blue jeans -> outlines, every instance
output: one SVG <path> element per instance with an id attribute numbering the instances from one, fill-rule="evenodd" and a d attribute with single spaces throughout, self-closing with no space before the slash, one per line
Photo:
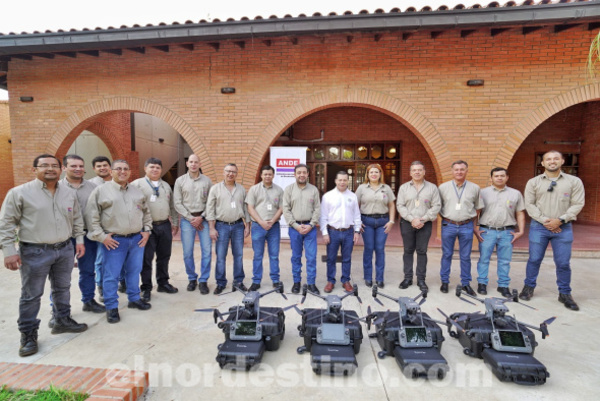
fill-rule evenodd
<path id="1" fill-rule="evenodd" d="M 226 258 L 228 253 L 229 243 L 231 242 L 232 253 L 234 258 L 233 265 L 234 283 L 242 283 L 245 277 L 243 266 L 243 254 L 244 234 L 245 224 L 241 222 L 231 225 L 217 221 L 215 224 L 218 234 L 218 238 L 215 244 L 215 248 L 217 260 L 216 264 L 215 273 L 217 285 L 223 287 L 227 285 L 226 272 Z"/>
<path id="2" fill-rule="evenodd" d="M 364 242 L 363 259 L 364 279 L 367 281 L 372 281 L 373 261 L 373 252 L 375 252 L 376 277 L 376 281 L 384 282 L 385 258 L 385 246 L 388 235 L 385 232 L 385 226 L 389 221 L 389 216 L 382 218 L 375 218 L 362 215 L 362 222 L 364 226 L 364 231 L 362 236 Z"/>
<path id="3" fill-rule="evenodd" d="M 259 223 L 253 222 L 251 229 L 252 246 L 254 251 L 253 264 L 253 283 L 260 284 L 262 279 L 263 271 L 263 258 L 266 240 L 269 255 L 270 277 L 273 283 L 277 283 L 280 281 L 279 272 L 280 272 L 279 265 L 280 235 L 280 226 L 279 222 L 275 223 L 268 231 L 262 228 Z"/>
<path id="4" fill-rule="evenodd" d="M 307 284 L 314 285 L 316 278 L 316 266 L 317 244 L 317 231 L 316 227 L 306 234 L 304 235 L 300 234 L 296 229 L 289 227 L 289 231 L 290 243 L 292 251 L 291 264 L 294 283 L 301 283 L 302 263 L 301 259 L 303 250 L 304 249 L 306 258 Z"/>
<path id="5" fill-rule="evenodd" d="M 180 234 L 183 250 L 183 255 L 186 272 L 188 276 L 189 281 L 207 282 L 210 276 L 212 252 L 212 242 L 210 236 L 208 222 L 203 221 L 203 230 L 196 230 L 187 219 L 180 218 Z M 194 250 L 194 244 L 196 235 L 198 236 L 200 243 L 202 257 L 201 261 L 200 278 L 195 271 Z"/>
<path id="6" fill-rule="evenodd" d="M 98 287 L 103 287 L 103 272 L 104 254 L 101 248 L 105 248 L 104 243 L 98 242 L 96 247 L 95 268 L 95 282 Z M 123 270 L 119 275 L 119 281 L 125 280 Z M 87 253 L 87 244 L 86 246 L 86 255 Z"/>
<path id="7" fill-rule="evenodd" d="M 556 268 L 557 284 L 559 293 L 564 294 L 571 294 L 571 286 L 570 288 L 571 274 L 570 262 L 573 237 L 572 227 L 571 223 L 562 224 L 560 227 L 562 231 L 556 234 L 546 229 L 543 225 L 532 219 L 529 232 L 529 258 L 526 267 L 526 274 L 525 285 L 535 288 L 540 266 L 544 257 L 548 244 L 552 243 L 553 255 Z"/>
<path id="8" fill-rule="evenodd" d="M 458 225 L 443 221 L 442 224 L 442 255 L 440 273 L 442 283 L 449 283 L 449 279 L 451 268 L 452 257 L 454 252 L 454 245 L 458 237 L 459 243 L 460 264 L 461 270 L 460 277 L 462 286 L 470 285 L 471 278 L 471 255 L 473 236 L 473 221 L 462 225 Z"/>
<path id="9" fill-rule="evenodd" d="M 139 246 L 138 243 L 141 239 L 141 233 L 130 237 L 124 237 L 113 235 L 113 238 L 120 243 L 116 249 L 109 250 L 102 244 L 100 247 L 103 253 L 103 290 L 106 309 L 113 309 L 118 308 L 118 298 L 117 290 L 119 277 L 122 270 L 125 278 L 127 289 L 127 296 L 129 301 L 136 301 L 140 299 L 140 292 L 139 285 L 144 253 L 144 248 Z"/>
<path id="10" fill-rule="evenodd" d="M 95 262 L 97 255 L 98 242 L 89 240 L 86 236 L 84 239 L 85 253 L 83 257 L 78 258 L 79 279 L 79 286 L 82 296 L 81 301 L 84 303 L 88 302 L 94 299 L 95 293 Z M 73 238 L 72 242 L 75 246 L 75 241 Z"/>
<path id="11" fill-rule="evenodd" d="M 477 265 L 478 277 L 477 279 L 478 283 L 488 285 L 488 275 L 490 259 L 495 247 L 497 251 L 497 265 L 498 287 L 509 287 L 510 281 L 509 273 L 510 269 L 510 264 L 512 257 L 513 244 L 510 243 L 514 238 L 512 234 L 513 230 L 507 230 L 501 231 L 483 228 L 481 228 L 482 232 L 481 235 L 485 241 L 479 243 L 480 258 Z"/>
<path id="12" fill-rule="evenodd" d="M 339 231 L 331 229 L 329 231 L 330 242 L 327 245 L 327 282 L 336 283 L 335 277 L 336 273 L 336 262 L 338 249 L 341 247 L 342 264 L 342 269 L 341 282 L 344 283 L 350 281 L 351 267 L 351 259 L 354 242 L 354 232 L 352 228 L 344 231 Z"/>

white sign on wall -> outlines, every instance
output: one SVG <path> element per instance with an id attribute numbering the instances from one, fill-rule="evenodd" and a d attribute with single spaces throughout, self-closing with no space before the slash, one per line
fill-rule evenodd
<path id="1" fill-rule="evenodd" d="M 302 164 L 306 163 L 306 155 L 307 147 L 270 147 L 270 163 L 275 169 L 274 183 L 284 189 L 289 185 L 295 182 L 294 167 L 298 164 Z M 288 233 L 288 226 L 283 215 L 280 221 L 281 235 L 282 238 L 289 238 Z"/>

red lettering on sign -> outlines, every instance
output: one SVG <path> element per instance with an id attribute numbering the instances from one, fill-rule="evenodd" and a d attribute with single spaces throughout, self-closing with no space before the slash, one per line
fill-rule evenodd
<path id="1" fill-rule="evenodd" d="M 300 164 L 300 159 L 277 159 L 276 162 L 276 166 L 279 167 L 294 167 L 298 164 Z"/>

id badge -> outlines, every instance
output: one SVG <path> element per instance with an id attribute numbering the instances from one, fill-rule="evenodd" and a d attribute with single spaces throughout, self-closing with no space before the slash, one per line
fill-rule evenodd
<path id="1" fill-rule="evenodd" d="M 267 209 L 268 211 L 272 211 L 272 204 L 267 204 Z"/>
<path id="2" fill-rule="evenodd" d="M 418 207 L 420 206 L 420 201 L 418 200 L 415 201 L 415 206 Z"/>
<path id="3" fill-rule="evenodd" d="M 232 209 L 236 209 L 236 205 L 235 201 L 232 201 L 231 203 L 231 207 Z"/>
<path id="4" fill-rule="evenodd" d="M 152 196 L 151 194 L 150 201 L 151 202 L 153 203 L 156 202 L 157 198 L 157 196 L 153 194 Z"/>
<path id="5" fill-rule="evenodd" d="M 461 203 L 457 203 L 455 209 L 455 210 L 459 211 L 457 210 L 461 210 Z"/>

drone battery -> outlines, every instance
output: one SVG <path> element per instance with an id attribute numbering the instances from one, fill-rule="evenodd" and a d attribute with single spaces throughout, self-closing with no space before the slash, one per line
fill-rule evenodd
<path id="1" fill-rule="evenodd" d="M 523 385 L 542 385 L 550 375 L 545 366 L 530 354 L 505 352 L 500 352 L 490 348 L 485 348 L 482 353 L 482 357 L 487 364 L 500 381 L 505 381 L 512 382 Z"/>
<path id="2" fill-rule="evenodd" d="M 422 348 L 404 348 L 397 346 L 394 350 L 395 359 L 405 375 L 412 378 L 423 377 L 443 379 L 449 369 L 447 362 L 438 349 L 434 347 Z"/>
<path id="3" fill-rule="evenodd" d="M 274 351 L 278 349 L 285 333 L 285 315 L 282 308 L 278 307 L 260 307 L 260 316 L 259 318 L 262 331 L 262 337 L 267 351 Z M 230 340 L 230 325 L 235 323 L 237 318 L 236 314 L 237 306 L 229 308 L 229 314 L 224 324 L 224 331 L 226 340 Z"/>
<path id="4" fill-rule="evenodd" d="M 226 339 L 226 341 L 219 345 L 219 349 L 216 360 L 221 368 L 226 368 L 236 370 L 248 370 L 261 362 L 265 349 L 265 345 L 264 341 L 234 341 L 230 339 Z"/>
<path id="5" fill-rule="evenodd" d="M 376 333 L 378 342 L 381 348 L 386 354 L 390 356 L 394 355 L 394 349 L 399 346 L 400 320 L 399 313 L 390 313 L 386 321 L 376 326 Z M 441 328 L 435 322 L 428 320 L 429 316 L 425 313 L 422 313 L 423 317 L 423 326 L 426 327 L 431 334 L 434 347 L 441 351 L 442 345 L 444 338 Z M 374 312 L 375 316 L 373 320 L 377 320 L 380 317 L 384 316 L 386 312 Z M 415 325 L 411 323 L 407 324 L 403 324 L 405 328 L 414 327 Z M 421 322 L 419 318 L 419 326 Z"/>
<path id="6" fill-rule="evenodd" d="M 311 366 L 316 374 L 328 374 L 333 376 L 338 375 L 349 375 L 354 373 L 358 366 L 354 350 L 352 345 L 325 345 L 316 343 L 312 345 L 311 352 Z"/>
<path id="7" fill-rule="evenodd" d="M 349 310 L 343 310 L 344 321 L 336 322 L 329 322 L 326 309 L 307 308 L 303 310 L 302 323 L 299 327 L 299 335 L 304 338 L 304 344 L 307 350 L 311 352 L 311 348 L 317 340 L 317 332 L 323 323 L 337 323 L 342 324 L 349 330 L 350 338 L 350 343 L 354 348 L 354 353 L 358 354 L 360 350 L 360 346 L 362 342 L 363 334 L 358 315 L 355 311 Z"/>
<path id="8" fill-rule="evenodd" d="M 464 353 L 473 357 L 482 358 L 482 352 L 491 346 L 491 335 L 494 329 L 491 322 L 480 314 L 460 313 L 454 313 L 449 317 L 457 322 L 464 330 L 458 332 L 458 340 L 464 349 Z M 518 330 L 514 319 L 506 315 L 505 320 L 506 324 L 501 327 L 496 327 L 497 329 L 508 330 L 517 330 L 523 332 L 524 335 L 527 336 L 532 347 L 531 355 L 533 355 L 536 346 L 535 335 L 530 329 L 520 324 Z"/>

